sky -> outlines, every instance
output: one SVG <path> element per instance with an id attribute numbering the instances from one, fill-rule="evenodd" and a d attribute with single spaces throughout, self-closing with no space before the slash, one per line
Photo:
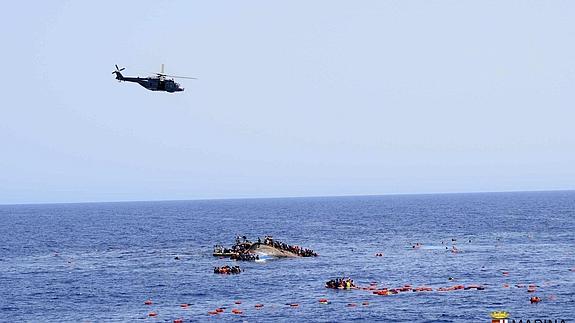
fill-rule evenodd
<path id="1" fill-rule="evenodd" d="M 0 204 L 67 202 L 230 198 L 575 189 L 575 1 L 403 1 L 156 1 L 12 1 L 1 4 L 0 25 L 2 71 L 0 117 Z M 149 91 L 134 83 L 118 83 L 112 74 L 114 63 L 126 68 L 124 76 L 147 76 L 159 71 L 162 62 L 168 74 L 195 76 L 199 80 L 179 80 L 186 91 L 174 94 Z"/>

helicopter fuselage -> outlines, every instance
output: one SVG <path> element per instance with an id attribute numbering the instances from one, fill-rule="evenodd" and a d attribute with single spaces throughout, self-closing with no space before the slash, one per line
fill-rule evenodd
<path id="1" fill-rule="evenodd" d="M 154 91 L 165 91 L 170 93 L 184 91 L 184 89 L 180 87 L 180 85 L 174 81 L 170 79 L 165 79 L 153 77 L 144 78 L 136 77 L 118 77 L 117 79 L 121 81 L 134 82 L 139 84 L 143 87 L 149 90 Z"/>

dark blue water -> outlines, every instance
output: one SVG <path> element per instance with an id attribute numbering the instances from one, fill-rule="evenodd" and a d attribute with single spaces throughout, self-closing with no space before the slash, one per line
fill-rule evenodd
<path id="1" fill-rule="evenodd" d="M 82 321 L 172 321 L 178 317 L 188 321 L 226 320 L 243 321 L 367 321 L 490 322 L 490 311 L 505 310 L 515 319 L 575 319 L 575 192 L 538 192 L 534 193 L 505 193 L 278 199 L 37 205 L 0 206 L 0 320 L 45 322 Z M 236 234 L 258 237 L 268 234 L 286 242 L 312 248 L 321 255 L 316 258 L 286 259 L 260 263 L 240 262 L 246 272 L 231 276 L 213 275 L 212 266 L 232 264 L 231 260 L 214 258 L 211 254 L 213 244 L 232 244 Z M 350 276 L 363 287 L 376 280 L 380 286 L 398 287 L 408 284 L 437 288 L 455 285 L 482 284 L 485 291 L 463 290 L 447 292 L 408 292 L 387 296 L 377 296 L 366 290 L 338 291 L 324 289 L 324 282 L 340 275 Z M 531 293 L 515 284 L 537 284 L 537 292 Z M 226 312 L 213 318 L 206 312 L 226 306 Z M 460 253 L 449 252 L 444 248 L 451 245 L 453 238 Z M 534 294 L 543 299 L 537 305 L 529 301 Z M 230 314 L 232 308 L 243 309 L 243 316 Z M 331 305 L 318 304 L 319 298 L 329 298 Z M 423 248 L 413 249 L 411 243 L 422 242 Z M 155 304 L 148 306 L 142 303 L 151 298 Z M 299 303 L 299 308 L 288 307 L 286 303 Z M 253 308 L 256 303 L 265 304 L 261 310 Z M 180 308 L 181 303 L 190 303 L 189 308 Z M 147 317 L 154 310 L 158 317 Z M 381 251 L 385 257 L 375 257 Z"/>

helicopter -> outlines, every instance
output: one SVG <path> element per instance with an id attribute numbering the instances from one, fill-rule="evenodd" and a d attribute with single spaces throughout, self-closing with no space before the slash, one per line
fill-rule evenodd
<path id="1" fill-rule="evenodd" d="M 156 76 L 142 78 L 138 77 L 125 77 L 120 73 L 126 68 L 120 68 L 115 64 L 116 70 L 111 73 L 116 75 L 116 80 L 121 81 L 134 82 L 139 84 L 145 88 L 152 91 L 163 91 L 171 93 L 185 91 L 182 87 L 172 79 L 166 77 L 189 79 L 195 79 L 197 78 L 190 77 L 176 76 L 164 74 L 164 64 L 161 64 L 161 73 L 156 73 Z"/>

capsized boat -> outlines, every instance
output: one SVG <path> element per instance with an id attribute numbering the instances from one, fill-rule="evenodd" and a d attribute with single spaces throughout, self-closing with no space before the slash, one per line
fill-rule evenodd
<path id="1" fill-rule="evenodd" d="M 266 236 L 263 241 L 258 238 L 258 242 L 250 242 L 245 236 L 240 239 L 239 235 L 236 239 L 236 243 L 230 248 L 226 248 L 220 245 L 215 245 L 213 255 L 220 257 L 231 257 L 232 259 L 243 260 L 259 260 L 260 257 L 271 258 L 269 257 L 278 258 L 312 257 L 318 256 L 313 250 L 293 245 L 289 245 L 280 241 L 275 240 L 270 236 Z M 253 255 L 259 257 L 251 257 L 247 255 Z"/>

